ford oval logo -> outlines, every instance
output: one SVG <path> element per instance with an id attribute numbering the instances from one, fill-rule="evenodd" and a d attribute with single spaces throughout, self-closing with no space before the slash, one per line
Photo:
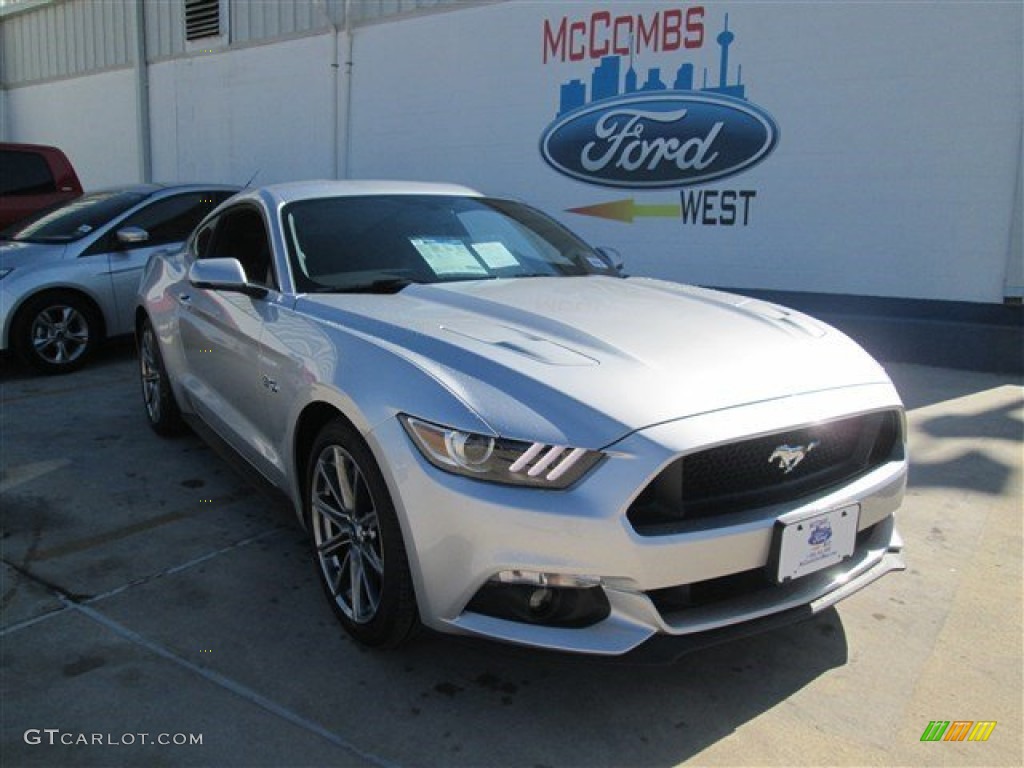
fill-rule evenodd
<path id="1" fill-rule="evenodd" d="M 776 146 L 779 133 L 774 120 L 764 111 L 747 101 L 726 96 L 701 93 L 675 92 L 657 95 L 643 94 L 602 100 L 564 115 L 551 124 L 542 135 L 541 152 L 546 162 L 559 172 L 583 182 L 604 186 L 636 188 L 667 188 L 706 183 L 745 171 L 763 160 Z"/>
<path id="2" fill-rule="evenodd" d="M 828 522 L 823 521 L 822 523 L 812 524 L 812 531 L 807 543 L 814 546 L 819 546 L 826 543 L 831 539 L 833 534 L 831 526 Z"/>

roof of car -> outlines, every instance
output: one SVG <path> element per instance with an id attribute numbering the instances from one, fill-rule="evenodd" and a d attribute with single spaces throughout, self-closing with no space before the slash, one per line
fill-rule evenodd
<path id="1" fill-rule="evenodd" d="M 240 191 L 241 187 L 237 185 L 194 183 L 142 183 L 129 185 L 120 185 L 87 191 L 91 193 L 132 193 L 144 195 L 148 195 L 163 191 L 171 191 L 175 192 L 197 190 L 213 190 Z"/>
<path id="2" fill-rule="evenodd" d="M 50 145 L 28 143 L 0 142 L 0 150 L 15 151 L 48 151 L 55 150 L 64 153 L 57 147 Z"/>
<path id="3" fill-rule="evenodd" d="M 379 195 L 432 195 L 481 196 L 480 192 L 464 186 L 454 184 L 388 180 L 315 180 L 268 185 L 251 190 L 253 194 L 272 199 L 280 204 L 301 200 L 336 197 Z"/>

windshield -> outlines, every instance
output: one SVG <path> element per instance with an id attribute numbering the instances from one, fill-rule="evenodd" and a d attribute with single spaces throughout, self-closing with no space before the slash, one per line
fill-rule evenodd
<path id="1" fill-rule="evenodd" d="M 34 243 L 63 243 L 78 240 L 110 222 L 115 217 L 133 207 L 146 198 L 145 194 L 121 191 L 109 191 L 89 194 L 20 222 L 3 231 L 0 235 L 5 240 Z"/>
<path id="2" fill-rule="evenodd" d="M 283 208 L 283 219 L 297 289 L 301 292 L 399 288 L 411 282 L 425 283 L 534 276 L 563 276 L 612 273 L 611 269 L 592 249 L 552 219 L 531 208 L 515 202 L 469 197 L 420 195 L 389 195 L 381 196 L 325 198 L 294 202 Z"/>

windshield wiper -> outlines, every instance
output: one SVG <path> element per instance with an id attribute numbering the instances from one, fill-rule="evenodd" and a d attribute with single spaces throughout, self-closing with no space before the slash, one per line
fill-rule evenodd
<path id="1" fill-rule="evenodd" d="M 308 292 L 315 293 L 360 293 L 383 294 L 394 294 L 411 284 L 418 284 L 422 281 L 405 278 L 386 278 L 372 281 L 367 283 L 344 286 L 318 286 Z"/>

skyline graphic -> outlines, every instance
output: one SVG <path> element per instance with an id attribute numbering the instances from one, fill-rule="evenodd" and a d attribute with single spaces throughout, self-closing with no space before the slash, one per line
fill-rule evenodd
<path id="1" fill-rule="evenodd" d="M 729 48 L 735 40 L 735 35 L 728 27 L 729 14 L 725 14 L 724 27 L 715 39 L 720 48 L 718 85 L 708 86 L 708 67 L 704 68 L 701 88 L 694 88 L 695 66 L 690 62 L 683 62 L 676 71 L 670 88 L 662 79 L 662 70 L 661 66 L 648 68 L 644 82 L 640 85 L 632 52 L 628 58 L 628 69 L 622 74 L 623 56 L 613 55 L 602 57 L 592 72 L 590 86 L 590 99 L 587 101 L 587 87 L 583 80 L 578 78 L 561 83 L 558 117 L 590 104 L 623 95 L 638 93 L 666 91 L 699 91 L 724 95 L 746 100 L 745 87 L 742 83 L 742 66 L 737 66 L 736 83 L 728 84 L 729 62 Z"/>

